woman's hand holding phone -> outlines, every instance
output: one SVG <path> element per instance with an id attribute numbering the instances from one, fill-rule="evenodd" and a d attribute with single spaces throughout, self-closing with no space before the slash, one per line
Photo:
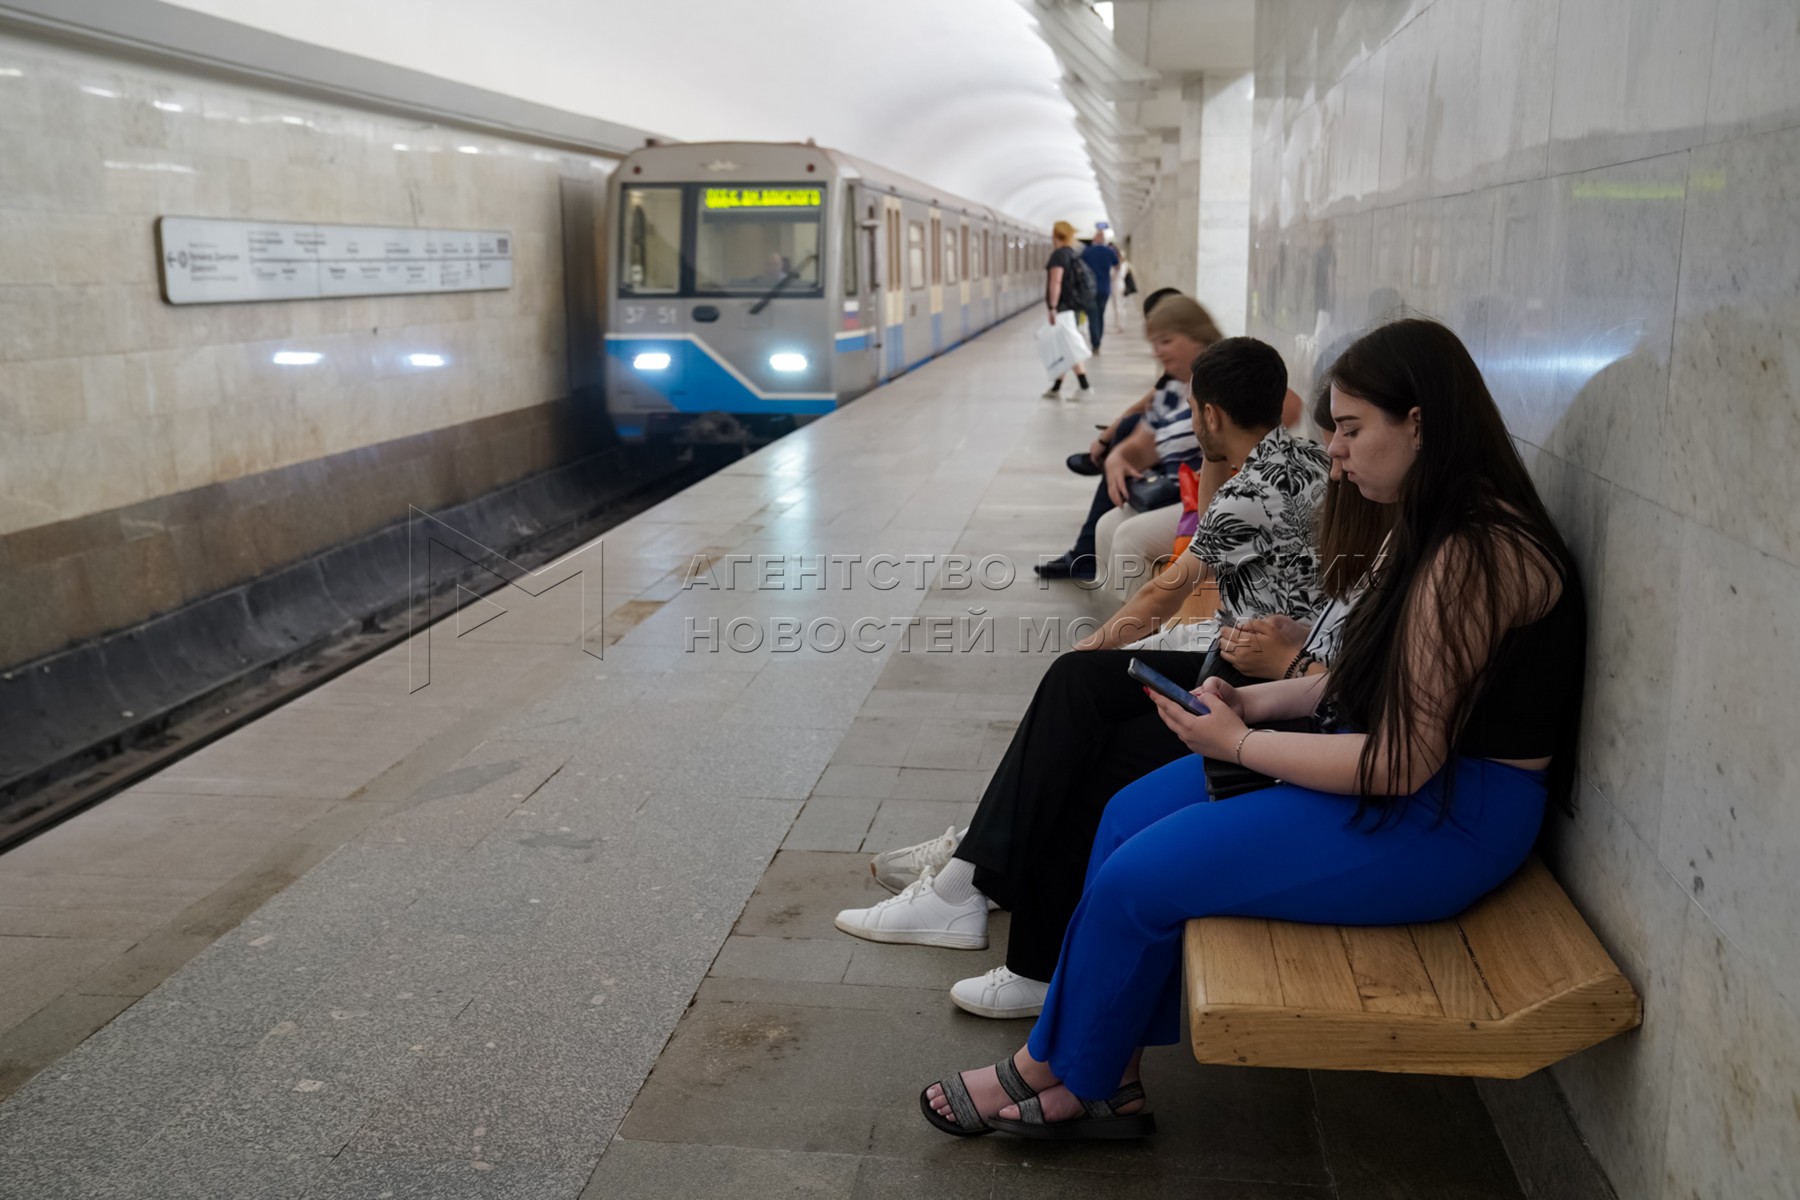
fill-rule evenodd
<path id="1" fill-rule="evenodd" d="M 1231 711 L 1242 721 L 1247 721 L 1245 700 L 1237 688 L 1215 675 L 1204 680 L 1198 689 L 1198 693 L 1209 708 L 1216 709 L 1224 707 Z"/>

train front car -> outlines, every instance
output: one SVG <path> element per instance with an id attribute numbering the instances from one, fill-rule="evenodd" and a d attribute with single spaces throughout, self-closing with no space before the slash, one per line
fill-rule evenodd
<path id="1" fill-rule="evenodd" d="M 839 349 L 858 350 L 855 284 L 846 305 L 843 237 L 849 188 L 831 154 L 815 146 L 733 143 L 655 146 L 636 151 L 623 162 L 608 185 L 612 242 L 608 256 L 607 406 L 619 435 L 627 439 L 680 432 L 702 414 L 729 413 L 733 421 L 712 424 L 710 436 L 735 437 L 734 421 L 758 440 L 777 435 L 873 385 L 858 377 L 857 363 L 838 363 Z"/>

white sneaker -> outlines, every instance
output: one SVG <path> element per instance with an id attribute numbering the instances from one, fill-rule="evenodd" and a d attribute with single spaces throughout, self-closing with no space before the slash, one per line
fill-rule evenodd
<path id="1" fill-rule="evenodd" d="M 959 981 L 950 990 L 952 1001 L 961 1009 L 980 1016 L 1002 1019 L 1037 1017 L 1041 1011 L 1050 984 L 1022 977 L 1003 966 L 988 971 L 983 975 Z"/>
<path id="2" fill-rule="evenodd" d="M 839 930 L 871 941 L 900 944 L 914 944 L 959 949 L 978 950 L 987 948 L 987 902 L 978 892 L 965 904 L 953 904 L 939 897 L 932 887 L 935 870 L 926 866 L 919 878 L 896 895 L 869 908 L 842 910 L 833 921 Z"/>
<path id="3" fill-rule="evenodd" d="M 888 891 L 897 894 L 918 879 L 924 870 L 941 871 L 950 861 L 965 831 L 958 832 L 953 824 L 942 836 L 905 848 L 878 854 L 871 859 L 870 870 L 877 883 Z"/>
<path id="4" fill-rule="evenodd" d="M 1049 388 L 1042 395 L 1043 399 L 1052 401 L 1061 400 L 1061 396 L 1060 389 L 1056 388 Z"/>

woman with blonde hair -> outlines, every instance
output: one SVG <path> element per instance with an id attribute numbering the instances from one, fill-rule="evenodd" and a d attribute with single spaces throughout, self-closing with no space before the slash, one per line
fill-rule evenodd
<path id="1" fill-rule="evenodd" d="M 1046 300 L 1050 325 L 1055 326 L 1060 312 L 1085 313 L 1085 308 L 1076 302 L 1074 280 L 1080 261 L 1074 246 L 1077 229 L 1068 221 L 1057 221 L 1053 227 L 1054 248 L 1047 264 L 1047 283 Z M 1059 400 L 1063 376 L 1058 376 L 1044 394 L 1044 399 Z M 1082 366 L 1077 363 L 1073 368 L 1081 390 L 1088 390 L 1091 385 Z"/>

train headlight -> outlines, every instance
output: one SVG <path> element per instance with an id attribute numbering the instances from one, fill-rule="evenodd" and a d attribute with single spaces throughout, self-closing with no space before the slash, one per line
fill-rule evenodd
<path id="1" fill-rule="evenodd" d="M 667 369 L 671 362 L 671 356 L 665 352 L 643 352 L 637 354 L 633 360 L 633 366 L 640 371 L 659 371 Z"/>
<path id="2" fill-rule="evenodd" d="M 786 373 L 794 373 L 806 370 L 809 362 L 804 355 L 797 353 L 776 353 L 769 358 L 769 365 L 773 370 Z"/>

